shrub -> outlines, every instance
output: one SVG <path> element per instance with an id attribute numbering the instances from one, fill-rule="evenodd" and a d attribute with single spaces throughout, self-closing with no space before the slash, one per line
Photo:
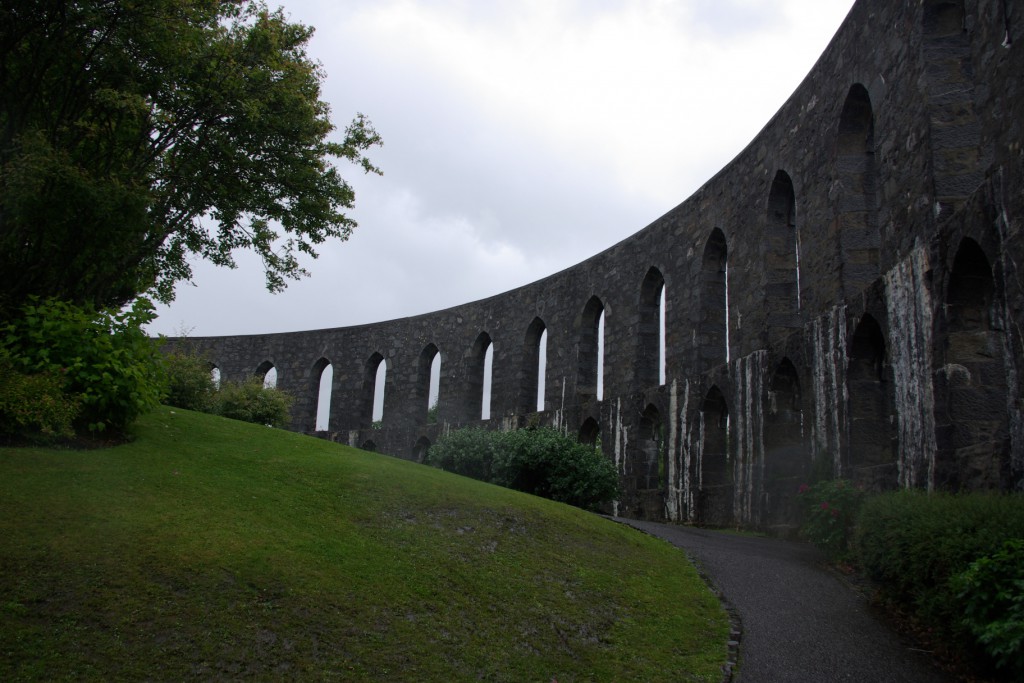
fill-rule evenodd
<path id="1" fill-rule="evenodd" d="M 1019 680 L 1024 680 L 1024 539 L 1014 539 L 1005 542 L 995 553 L 977 559 L 963 572 L 953 577 L 951 587 L 955 593 L 963 615 L 961 622 L 997 667 Z"/>
<path id="2" fill-rule="evenodd" d="M 58 300 L 33 299 L 22 308 L 18 318 L 0 327 L 0 347 L 8 356 L 18 372 L 25 375 L 47 375 L 62 378 L 62 392 L 67 400 L 79 402 L 81 410 L 75 421 L 76 428 L 92 431 L 121 430 L 143 413 L 157 405 L 165 390 L 163 368 L 156 345 L 142 330 L 142 326 L 154 318 L 153 307 L 147 299 L 138 299 L 131 308 L 121 311 L 95 311 Z"/>
<path id="3" fill-rule="evenodd" d="M 584 508 L 593 509 L 616 498 L 618 494 L 618 477 L 613 464 L 592 446 L 581 444 L 573 438 L 551 428 L 534 428 L 499 433 L 493 470 L 494 483 Z"/>
<path id="4" fill-rule="evenodd" d="M 478 428 L 464 428 L 453 431 L 442 437 L 429 448 L 426 460 L 428 464 L 446 471 L 484 481 L 491 481 L 491 465 L 494 455 L 493 451 L 496 432 Z"/>
<path id="5" fill-rule="evenodd" d="M 290 410 L 293 400 L 291 395 L 281 390 L 270 387 L 264 387 L 262 378 L 254 377 L 242 382 L 224 382 L 216 395 L 212 412 L 225 417 L 275 427 L 287 427 L 290 421 Z"/>
<path id="6" fill-rule="evenodd" d="M 73 436 L 73 422 L 79 411 L 79 404 L 75 397 L 66 395 L 63 391 L 63 379 L 50 373 L 28 375 L 18 372 L 7 358 L 0 357 L 0 438 L 36 438 L 45 441 Z"/>
<path id="7" fill-rule="evenodd" d="M 800 534 L 821 549 L 832 561 L 847 560 L 856 518 L 864 499 L 864 491 L 847 480 L 838 479 L 822 481 L 809 486 L 801 485 L 798 494 L 803 510 Z"/>
<path id="8" fill-rule="evenodd" d="M 165 354 L 164 359 L 168 385 L 165 403 L 180 408 L 204 412 L 209 412 L 213 405 L 216 389 L 211 373 L 210 362 L 187 347 L 177 348 Z"/>
<path id="9" fill-rule="evenodd" d="M 940 642 L 967 655 L 968 648 L 960 645 L 972 640 L 963 621 L 963 603 L 958 599 L 953 577 L 963 573 L 979 558 L 996 555 L 1007 541 L 1024 538 L 1024 496 L 987 494 L 930 494 L 920 491 L 903 491 L 873 496 L 866 500 L 859 517 L 853 544 L 861 567 L 869 577 L 878 583 L 883 597 L 896 606 L 910 613 L 921 626 L 932 631 Z"/>
<path id="10" fill-rule="evenodd" d="M 428 454 L 428 463 L 443 469 L 587 509 L 595 509 L 618 496 L 618 477 L 613 464 L 598 450 L 550 428 L 530 428 L 504 432 L 489 431 L 481 429 L 462 429 L 451 432 L 432 446 Z"/>

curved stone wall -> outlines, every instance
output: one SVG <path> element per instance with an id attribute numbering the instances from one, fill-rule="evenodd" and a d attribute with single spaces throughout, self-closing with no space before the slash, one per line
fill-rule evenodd
<path id="1" fill-rule="evenodd" d="M 813 477 L 847 476 L 873 488 L 1020 489 L 1024 459 L 1020 376 L 1024 287 L 1021 221 L 1024 194 L 1021 129 L 1024 118 L 1024 20 L 1014 3 L 983 0 L 860 0 L 808 76 L 750 145 L 692 196 L 635 235 L 572 268 L 498 296 L 419 316 L 369 325 L 281 334 L 192 339 L 221 371 L 222 379 L 240 379 L 275 366 L 278 386 L 295 394 L 294 429 L 314 431 L 320 374 L 329 362 L 333 372 L 329 438 L 416 460 L 443 431 L 466 425 L 500 428 L 546 423 L 598 442 L 622 473 L 623 494 L 615 509 L 621 515 L 709 524 L 784 527 L 793 521 L 796 488 Z M 373 423 L 373 381 L 379 362 L 388 368 L 382 421 Z M 493 349 L 490 419 L 481 419 L 485 351 Z M 433 355 L 441 357 L 440 397 L 436 413 L 426 407 Z M 547 337 L 543 411 L 537 407 L 538 357 L 541 337 Z M 598 395 L 598 350 L 603 350 L 603 392 Z"/>

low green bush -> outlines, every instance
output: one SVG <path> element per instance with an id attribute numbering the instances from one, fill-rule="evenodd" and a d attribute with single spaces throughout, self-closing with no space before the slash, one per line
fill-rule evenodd
<path id="1" fill-rule="evenodd" d="M 1005 542 L 995 553 L 977 559 L 965 571 L 952 577 L 951 585 L 962 611 L 961 623 L 972 635 L 980 647 L 992 660 L 996 668 L 1020 680 L 1024 680 L 1024 539 L 1014 539 Z"/>
<path id="2" fill-rule="evenodd" d="M 910 615 L 946 646 L 970 656 L 973 639 L 964 621 L 965 601 L 985 598 L 961 594 L 963 586 L 953 578 L 966 572 L 976 560 L 999 553 L 1007 541 L 1024 538 L 1024 495 L 926 493 L 922 491 L 902 491 L 872 496 L 865 501 L 857 522 L 854 545 L 859 564 L 866 574 L 879 585 L 883 598 Z"/>
<path id="3" fill-rule="evenodd" d="M 171 406 L 208 413 L 214 404 L 216 389 L 211 373 L 211 365 L 207 359 L 187 347 L 176 348 L 166 353 L 164 357 L 168 386 L 165 403 Z"/>
<path id="4" fill-rule="evenodd" d="M 224 382 L 216 394 L 211 412 L 229 418 L 281 428 L 287 427 L 290 422 L 290 410 L 293 400 L 291 395 L 279 389 L 264 386 L 262 378 L 254 377 L 242 382 Z"/>
<path id="5" fill-rule="evenodd" d="M 618 476 L 613 463 L 593 446 L 580 443 L 575 439 L 549 427 L 498 432 L 492 471 L 493 483 L 586 509 L 595 509 L 604 503 L 614 500 L 618 494 Z"/>
<path id="6" fill-rule="evenodd" d="M 821 481 L 812 485 L 802 485 L 798 492 L 798 498 L 803 508 L 802 522 L 800 530 L 801 535 L 821 549 L 832 561 L 848 560 L 850 545 L 857 517 L 865 497 L 864 491 L 847 480 L 838 479 Z"/>
<path id="7" fill-rule="evenodd" d="M 8 358 L 0 357 L 0 439 L 25 439 L 45 442 L 60 438 L 68 438 L 74 435 L 73 422 L 79 411 L 78 399 L 63 392 L 63 379 L 50 373 L 44 373 L 28 375 L 17 371 Z"/>
<path id="8" fill-rule="evenodd" d="M 161 357 L 155 343 L 141 328 L 156 316 L 149 300 L 139 299 L 129 309 L 96 311 L 54 299 L 33 299 L 21 309 L 18 317 L 0 326 L 0 348 L 10 359 L 15 369 L 23 375 L 47 375 L 60 378 L 65 399 L 79 403 L 81 409 L 75 420 L 75 429 L 95 432 L 123 429 L 141 414 L 158 405 L 165 391 L 165 379 Z"/>
<path id="9" fill-rule="evenodd" d="M 494 456 L 495 432 L 479 428 L 464 428 L 452 431 L 438 440 L 428 451 L 426 463 L 443 470 L 483 481 L 491 482 L 491 466 Z"/>
<path id="10" fill-rule="evenodd" d="M 618 476 L 613 464 L 599 450 L 551 428 L 532 428 L 503 432 L 468 428 L 454 431 L 438 440 L 428 452 L 427 462 L 436 467 L 506 487 L 587 509 L 596 509 L 618 497 Z"/>

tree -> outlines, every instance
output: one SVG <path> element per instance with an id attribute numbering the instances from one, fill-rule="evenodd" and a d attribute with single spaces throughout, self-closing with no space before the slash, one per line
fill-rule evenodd
<path id="1" fill-rule="evenodd" d="M 363 153 L 381 141 L 368 119 L 359 113 L 336 141 L 327 104 L 319 100 L 323 69 L 304 52 L 313 29 L 287 21 L 282 12 L 252 0 L 6 0 L 0 13 L 0 319 L 18 308 L 31 296 L 54 297 L 99 308 L 122 305 L 142 292 L 170 302 L 176 282 L 192 277 L 188 258 L 197 256 L 231 268 L 234 249 L 253 249 L 264 261 L 268 290 L 279 291 L 287 280 L 305 275 L 297 255 L 316 256 L 316 246 L 329 238 L 346 239 L 356 223 L 343 212 L 354 205 L 354 192 L 331 162 L 343 158 L 370 172 L 380 173 Z"/>

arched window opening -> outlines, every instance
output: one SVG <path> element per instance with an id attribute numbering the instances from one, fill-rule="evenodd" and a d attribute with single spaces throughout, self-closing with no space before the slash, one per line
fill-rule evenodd
<path id="1" fill-rule="evenodd" d="M 420 422 L 435 422 L 437 417 L 436 412 L 439 386 L 440 388 L 441 355 L 436 345 L 431 343 L 424 348 L 419 357 L 416 389 L 417 401 L 421 404 Z"/>
<path id="2" fill-rule="evenodd" d="M 383 421 L 387 367 L 385 362 L 381 362 L 376 369 L 375 374 L 373 401 L 373 409 L 372 422 L 377 423 Z"/>
<path id="3" fill-rule="evenodd" d="M 987 330 L 992 328 L 992 318 L 991 311 L 995 287 L 993 275 L 988 259 L 976 241 L 966 237 L 961 243 L 957 252 L 950 277 L 947 299 L 947 312 L 950 328 L 955 331 L 968 330 Z"/>
<path id="4" fill-rule="evenodd" d="M 537 386 L 536 411 L 543 412 L 546 408 L 546 376 L 547 354 L 547 345 L 548 333 L 546 329 L 542 332 L 538 347 Z"/>
<path id="5" fill-rule="evenodd" d="M 602 310 L 598 320 L 598 342 L 597 365 L 597 401 L 603 401 L 604 397 L 604 369 L 605 347 L 605 311 Z"/>
<path id="6" fill-rule="evenodd" d="M 874 116 L 869 94 L 862 84 L 854 84 L 849 91 L 840 117 L 837 140 L 837 171 L 839 188 L 838 201 L 839 242 L 842 259 L 842 282 L 844 298 L 850 299 L 868 286 L 879 277 L 879 259 L 880 237 L 877 224 L 876 172 L 874 157 Z"/>
<path id="7" fill-rule="evenodd" d="M 711 233 L 706 242 L 702 257 L 699 316 L 696 326 L 698 330 L 697 348 L 699 371 L 705 371 L 727 362 L 729 358 L 729 351 L 727 293 L 727 246 L 725 237 L 721 229 L 715 228 Z"/>
<path id="8" fill-rule="evenodd" d="M 431 371 L 428 404 L 428 410 L 437 409 L 439 403 L 441 370 L 441 354 L 439 353 L 434 356 L 431 365 Z"/>
<path id="9" fill-rule="evenodd" d="M 330 421 L 330 411 L 333 381 L 333 366 L 327 359 L 321 358 L 314 367 L 313 372 L 317 395 L 317 408 L 315 426 L 315 431 L 329 431 Z"/>
<path id="10" fill-rule="evenodd" d="M 796 220 L 796 207 L 794 190 L 791 178 L 785 171 L 779 170 L 776 174 L 770 190 L 767 209 L 766 251 L 764 268 L 766 277 L 765 290 L 767 324 L 769 328 L 789 330 L 800 327 L 799 259 Z"/>
<path id="11" fill-rule="evenodd" d="M 940 384 L 945 396 L 945 411 L 940 410 L 939 446 L 936 482 L 943 489 L 998 490 L 1009 478 L 1009 422 L 1006 409 L 1008 389 L 1005 362 L 1006 343 L 1000 319 L 995 313 L 996 283 L 989 260 L 977 242 L 965 237 L 959 245 L 950 274 L 945 307 L 949 330 L 945 343 L 945 362 Z"/>
<path id="12" fill-rule="evenodd" d="M 577 359 L 578 365 L 577 391 L 582 398 L 593 396 L 599 400 L 603 384 L 601 375 L 603 368 L 603 327 L 604 305 L 598 297 L 592 296 L 584 307 L 578 326 L 579 330 Z"/>
<path id="13" fill-rule="evenodd" d="M 795 367 L 788 358 L 784 358 L 777 367 L 771 378 L 769 386 L 769 407 L 764 422 L 764 471 L 765 521 L 770 526 L 795 524 L 799 518 L 794 495 L 800 484 L 806 482 L 810 464 L 802 440 L 801 393 L 799 378 Z"/>
<path id="14" fill-rule="evenodd" d="M 465 390 L 458 399 L 461 407 L 460 414 L 460 419 L 474 419 L 479 415 L 479 419 L 486 420 L 490 418 L 490 400 L 493 357 L 493 345 L 490 337 L 487 332 L 480 332 L 469 349 L 464 355 L 465 363 Z"/>
<path id="15" fill-rule="evenodd" d="M 219 390 L 221 386 L 221 372 L 220 368 L 215 365 L 211 364 L 210 375 L 211 381 L 215 390 Z"/>
<path id="16" fill-rule="evenodd" d="M 421 463 L 425 462 L 431 443 L 427 437 L 421 436 L 417 441 L 413 447 L 412 452 L 412 456 L 415 462 Z"/>
<path id="17" fill-rule="evenodd" d="M 483 371 L 483 380 L 481 402 L 481 420 L 489 420 L 491 415 L 491 405 L 493 374 L 493 365 L 494 347 L 493 343 L 488 343 L 486 349 L 484 356 Z"/>
<path id="18" fill-rule="evenodd" d="M 665 281 L 661 272 L 656 267 L 650 267 L 641 284 L 638 312 L 636 374 L 638 388 L 664 385 L 665 378 L 664 359 L 665 359 L 664 296 Z"/>
<path id="19" fill-rule="evenodd" d="M 360 448 L 365 451 L 375 452 L 377 448 L 375 442 L 371 440 L 366 440 L 368 441 L 364 441 Z"/>
<path id="20" fill-rule="evenodd" d="M 269 361 L 265 361 L 257 367 L 254 375 L 262 379 L 264 388 L 276 388 L 278 375 L 276 367 Z"/>
<path id="21" fill-rule="evenodd" d="M 699 521 L 703 524 L 713 526 L 727 526 L 732 523 L 733 489 L 733 475 L 729 455 L 729 413 L 724 396 L 717 386 L 712 386 L 702 402 L 700 409 L 700 435 L 702 442 L 697 510 Z"/>
<path id="22" fill-rule="evenodd" d="M 588 444 L 599 448 L 600 442 L 600 428 L 598 422 L 592 417 L 588 417 L 581 425 L 578 436 L 579 443 Z"/>
<path id="23" fill-rule="evenodd" d="M 545 323 L 537 316 L 528 327 L 523 341 L 520 375 L 520 413 L 527 413 L 544 410 L 544 383 L 546 372 L 546 347 L 547 339 Z"/>
<path id="24" fill-rule="evenodd" d="M 849 451 L 850 477 L 870 490 L 884 490 L 894 488 L 899 484 L 894 445 L 894 434 L 889 419 L 892 403 L 888 373 L 885 339 L 878 323 L 870 314 L 865 314 L 856 327 L 850 344 L 847 374 L 848 400 L 850 417 L 849 434 Z"/>
<path id="25" fill-rule="evenodd" d="M 666 334 L 666 291 L 665 286 L 663 283 L 658 298 L 658 323 L 659 327 L 658 336 L 658 385 L 662 386 L 666 384 L 666 357 L 667 353 Z"/>
<path id="26" fill-rule="evenodd" d="M 362 428 L 368 428 L 382 421 L 383 417 L 384 399 L 387 367 L 387 363 L 381 353 L 375 352 L 369 357 L 364 365 L 361 424 Z"/>

